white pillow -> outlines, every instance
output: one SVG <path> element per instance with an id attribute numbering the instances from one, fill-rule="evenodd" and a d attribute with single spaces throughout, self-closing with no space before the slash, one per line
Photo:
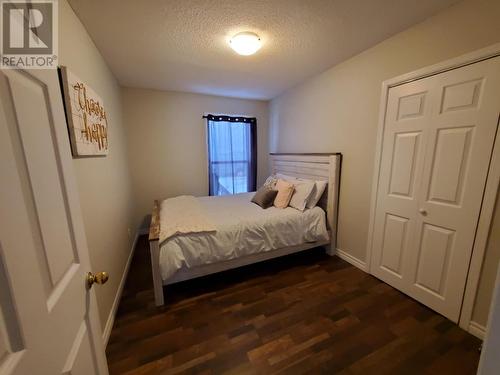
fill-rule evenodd
<path id="1" fill-rule="evenodd" d="M 313 191 L 315 187 L 315 181 L 301 181 L 295 178 L 295 181 L 288 181 L 294 184 L 295 190 L 290 201 L 289 206 L 297 209 L 301 211 L 304 211 Z"/>
<path id="2" fill-rule="evenodd" d="M 296 177 L 291 176 L 279 173 L 275 174 L 276 178 L 285 180 L 286 181 L 293 182 L 301 180 L 302 179 L 300 179 Z M 309 181 L 307 180 L 302 180 L 304 181 Z"/>
<path id="3" fill-rule="evenodd" d="M 327 185 L 327 181 L 314 181 L 315 186 L 306 205 L 307 208 L 312 208 L 316 206 L 324 192 Z"/>
<path id="4" fill-rule="evenodd" d="M 323 194 L 327 185 L 327 181 L 318 180 L 314 180 L 299 178 L 279 173 L 276 173 L 275 177 L 291 182 L 295 185 L 297 181 L 308 182 L 314 183 L 314 187 L 306 204 L 306 208 L 313 208 L 317 205 Z"/>
<path id="5" fill-rule="evenodd" d="M 273 190 L 275 189 L 276 185 L 278 179 L 276 175 L 272 175 L 268 177 L 263 185 L 264 186 L 269 188 Z"/>

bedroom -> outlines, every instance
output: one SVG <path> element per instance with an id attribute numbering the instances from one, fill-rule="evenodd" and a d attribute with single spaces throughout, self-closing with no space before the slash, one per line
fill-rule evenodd
<path id="1" fill-rule="evenodd" d="M 2 46 L 43 41 L 57 51 L 41 70 L 8 66 L 2 49 L 1 112 L 2 172 L 0 258 L 0 374 L 35 374 L 276 373 L 471 373 L 496 374 L 500 314 L 497 273 L 500 260 L 499 210 L 495 210 L 500 172 L 496 131 L 499 109 L 500 2 L 496 0 L 256 1 L 203 0 L 179 1 L 58 0 L 50 12 L 34 3 L 2 1 Z M 85 82 L 87 96 L 98 98 L 104 112 L 89 105 L 89 116 L 98 116 L 108 127 L 87 132 L 107 147 L 80 154 L 72 129 L 74 96 L 68 95 L 72 80 Z M 309 196 L 294 207 L 265 209 L 249 201 L 273 174 L 280 173 L 280 198 L 292 199 L 307 184 Z M 217 227 L 200 234 L 175 235 L 159 243 L 160 232 L 182 224 L 187 211 L 200 219 L 198 225 Z M 232 49 L 241 32 L 260 49 L 245 57 Z M 234 229 L 223 246 L 199 245 L 204 241 L 215 242 L 223 221 Z M 162 226 L 160 203 L 174 211 L 186 195 L 184 208 Z M 217 151 L 231 149 L 233 140 L 243 147 L 228 160 L 217 160 Z M 52 15 L 51 43 L 47 42 L 43 19 Z M 308 225 L 316 237 L 305 239 L 306 217 L 321 223 Z M 228 138 L 215 133 L 214 128 L 242 132 Z M 223 190 L 249 193 L 205 198 Z M 253 214 L 267 218 L 249 226 Z M 5 17 L 10 6 L 20 10 L 14 16 Z M 312 190 L 325 189 L 314 203 Z M 169 262 L 181 267 L 166 269 Z M 232 170 L 218 170 L 221 163 Z"/>

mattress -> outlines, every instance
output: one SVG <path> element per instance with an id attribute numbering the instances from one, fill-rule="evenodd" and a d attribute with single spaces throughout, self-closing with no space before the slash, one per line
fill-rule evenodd
<path id="1" fill-rule="evenodd" d="M 272 207 L 265 210 L 250 201 L 255 193 L 244 193 L 233 195 L 214 197 L 203 197 L 197 198 L 210 219 L 217 228 L 216 232 L 208 233 L 200 233 L 174 236 L 161 244 L 159 261 L 162 279 L 167 280 L 174 275 L 180 268 L 188 268 L 215 263 L 290 246 L 319 241 L 323 242 L 328 241 L 329 236 L 326 226 L 326 215 L 322 208 L 318 207 L 307 209 L 303 212 L 290 207 L 283 209 Z"/>

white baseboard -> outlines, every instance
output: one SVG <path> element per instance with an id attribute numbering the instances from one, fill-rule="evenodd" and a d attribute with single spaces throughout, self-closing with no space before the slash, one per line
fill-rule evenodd
<path id="1" fill-rule="evenodd" d="M 472 321 L 469 324 L 468 332 L 482 340 L 484 340 L 486 332 L 486 328 L 482 325 L 476 322 Z"/>
<path id="2" fill-rule="evenodd" d="M 365 262 L 360 260 L 357 258 L 349 254 L 343 250 L 337 248 L 336 251 L 336 255 L 343 260 L 349 263 L 365 272 L 368 272 L 368 268 Z"/>
<path id="3" fill-rule="evenodd" d="M 115 318 L 119 304 L 123 291 L 130 267 L 134 252 L 138 239 L 141 234 L 141 230 L 138 230 L 135 235 L 130 254 L 125 267 L 114 301 L 106 323 L 102 336 L 104 347 L 106 347 L 109 340 L 112 329 L 114 324 Z"/>

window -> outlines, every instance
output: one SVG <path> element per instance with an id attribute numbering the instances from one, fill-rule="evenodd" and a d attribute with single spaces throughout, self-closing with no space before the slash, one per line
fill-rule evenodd
<path id="1" fill-rule="evenodd" d="M 208 141 L 209 179 L 209 195 L 220 195 L 235 194 L 244 192 L 255 191 L 256 185 L 256 118 L 216 115 L 207 115 Z"/>

